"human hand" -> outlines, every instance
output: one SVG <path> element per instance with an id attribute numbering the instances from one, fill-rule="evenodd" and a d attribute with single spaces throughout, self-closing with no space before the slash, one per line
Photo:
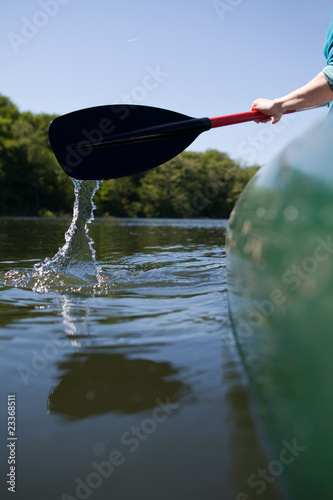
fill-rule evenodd
<path id="1" fill-rule="evenodd" d="M 261 118 L 255 121 L 258 123 L 265 123 L 271 120 L 272 124 L 274 124 L 278 122 L 282 116 L 283 112 L 280 105 L 275 100 L 271 100 L 262 98 L 258 98 L 253 102 L 251 110 L 255 110 L 260 112 L 263 114 L 268 115 L 267 118 Z"/>

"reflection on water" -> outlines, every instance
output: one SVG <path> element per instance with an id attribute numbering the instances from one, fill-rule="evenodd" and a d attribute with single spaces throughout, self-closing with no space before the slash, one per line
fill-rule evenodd
<path id="1" fill-rule="evenodd" d="M 186 394 L 185 386 L 177 376 L 177 371 L 169 362 L 155 362 L 150 360 L 137 358 L 128 360 L 123 354 L 111 353 L 89 353 L 74 353 L 67 359 L 59 364 L 58 368 L 61 379 L 58 386 L 50 394 L 48 407 L 50 412 L 60 413 L 71 419 L 78 419 L 109 412 L 132 413 L 143 411 L 156 406 L 156 394 L 162 400 L 176 401 Z"/>
<path id="2" fill-rule="evenodd" d="M 131 500 L 231 500 L 256 497 L 256 491 L 247 484 L 248 478 L 259 469 L 267 467 L 268 459 L 262 452 L 262 445 L 252 418 L 247 388 L 242 379 L 229 322 L 227 301 L 224 238 L 227 221 L 153 220 L 128 220 L 96 219 L 88 231 L 94 241 L 95 254 L 85 231 L 82 246 L 88 262 L 97 266 L 82 274 L 70 274 L 70 267 L 55 272 L 50 263 L 44 277 L 31 275 L 55 259 L 75 254 L 75 245 L 60 248 L 69 221 L 58 219 L 0 219 L 0 314 L 0 398 L 5 401 L 8 393 L 15 393 L 18 402 L 19 456 L 17 472 L 20 486 L 15 499 L 46 498 L 50 500 L 88 498 L 95 500 L 125 499 Z M 108 478 L 101 475 L 100 464 L 109 463 L 115 449 L 124 458 Z M 0 446 L 0 491 L 6 493 L 5 474 L 8 468 L 6 450 Z M 275 492 L 275 480 L 260 496 L 260 500 L 276 500 L 281 497 Z M 82 230 L 92 214 L 88 210 Z M 96 268 L 97 283 L 90 282 Z"/>

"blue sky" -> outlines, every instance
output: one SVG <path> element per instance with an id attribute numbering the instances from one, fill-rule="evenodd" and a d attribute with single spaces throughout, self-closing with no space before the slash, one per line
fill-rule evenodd
<path id="1" fill-rule="evenodd" d="M 167 0 L 12 0 L 0 6 L 0 56 L 1 64 L 0 93 L 9 96 L 20 110 L 61 114 L 82 108 L 118 102 L 130 102 L 170 109 L 195 117 L 211 117 L 247 111 L 256 97 L 279 97 L 304 84 L 317 74 L 325 64 L 322 49 L 332 9 L 331 0 Z M 286 117 L 276 126 L 251 123 L 230 126 L 203 133 L 188 149 L 195 151 L 204 151 L 211 147 L 227 153 L 242 164 L 266 163 L 296 137 L 326 117 L 327 109 L 320 109 Z"/>

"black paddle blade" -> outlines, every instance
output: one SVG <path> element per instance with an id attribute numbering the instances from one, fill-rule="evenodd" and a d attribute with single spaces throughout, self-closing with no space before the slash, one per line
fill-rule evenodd
<path id="1" fill-rule="evenodd" d="M 198 136 L 202 132 L 211 128 L 210 118 L 195 119 L 172 111 L 146 106 L 124 105 L 109 105 L 84 109 L 61 116 L 52 121 L 49 128 L 49 139 L 57 160 L 64 171 L 73 178 L 81 180 L 99 180 L 123 177 L 151 169 L 173 158 L 189 146 Z"/>

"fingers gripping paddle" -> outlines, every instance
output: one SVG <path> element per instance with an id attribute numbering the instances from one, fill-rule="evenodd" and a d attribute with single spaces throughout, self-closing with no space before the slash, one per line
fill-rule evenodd
<path id="1" fill-rule="evenodd" d="M 98 180 L 124 177 L 154 168 L 176 156 L 189 146 L 201 133 L 212 128 L 266 118 L 262 113 L 255 111 L 213 118 L 194 118 L 171 111 L 147 106 L 125 105 L 109 105 L 89 108 L 77 111 L 58 117 L 51 122 L 49 129 L 49 139 L 57 160 L 64 171 L 73 178 L 81 180 Z"/>

